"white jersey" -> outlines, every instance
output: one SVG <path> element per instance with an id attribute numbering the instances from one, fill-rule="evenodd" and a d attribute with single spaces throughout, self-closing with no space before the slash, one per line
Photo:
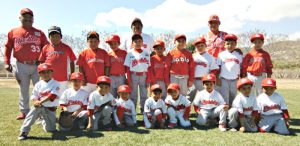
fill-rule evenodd
<path id="1" fill-rule="evenodd" d="M 193 105 L 200 107 L 200 109 L 212 109 L 218 107 L 220 105 L 225 105 L 225 102 L 223 98 L 220 93 L 215 90 L 214 90 L 210 93 L 204 89 L 205 90 L 199 91 L 197 91 L 195 98 L 193 102 Z"/>
<path id="2" fill-rule="evenodd" d="M 243 58 L 243 56 L 239 53 L 236 51 L 230 52 L 227 50 L 224 51 L 219 53 L 219 55 L 217 59 L 217 63 L 221 68 L 220 77 L 231 80 L 236 79 L 239 77 L 240 73 L 241 65 Z"/>
<path id="3" fill-rule="evenodd" d="M 168 105 L 170 105 L 176 108 L 175 110 L 177 109 L 178 111 L 183 112 L 185 107 L 191 106 L 190 105 L 191 103 L 190 102 L 184 95 L 180 94 L 178 99 L 176 100 L 173 99 L 172 96 L 168 95 L 165 100 L 165 104 Z"/>
<path id="4" fill-rule="evenodd" d="M 136 112 L 135 106 L 132 100 L 131 99 L 125 100 L 124 100 L 121 98 L 120 98 L 116 100 L 116 105 L 119 106 L 124 107 L 126 109 L 132 111 L 130 112 L 125 111 L 124 114 L 132 116 L 132 118 L 135 124 L 137 122 L 136 117 L 137 113 Z M 117 125 L 121 123 L 120 122 L 118 118 L 116 117 L 118 116 L 114 116 L 115 121 Z"/>
<path id="5" fill-rule="evenodd" d="M 143 39 L 143 45 L 142 49 L 148 51 L 150 54 L 153 50 L 154 41 L 153 39 L 150 35 L 143 33 L 141 35 Z M 131 36 L 129 37 L 127 38 L 129 39 L 126 39 L 123 45 L 123 49 L 127 51 L 128 52 L 132 49 L 133 49 L 131 45 L 132 45 L 132 41 L 131 37 L 133 37 Z"/>
<path id="6" fill-rule="evenodd" d="M 208 53 L 206 52 L 201 55 L 201 54 L 197 52 L 193 54 L 193 56 L 195 63 L 195 77 L 202 77 L 207 74 L 212 70 L 219 69 L 219 67 L 216 63 L 214 58 Z"/>
<path id="7" fill-rule="evenodd" d="M 60 89 L 60 85 L 56 80 L 52 79 L 47 82 L 43 81 L 45 80 L 40 80 L 39 82 L 35 84 L 34 89 L 33 88 L 31 99 L 34 100 L 41 100 L 45 98 L 50 94 L 53 94 L 57 95 L 56 99 L 53 101 L 47 101 L 42 104 L 45 107 L 57 107 L 59 104 L 59 99 L 58 94 Z"/>
<path id="8" fill-rule="evenodd" d="M 249 95 L 251 96 L 247 97 L 240 93 L 240 94 L 237 95 L 234 100 L 232 106 L 233 108 L 237 108 L 237 109 L 239 113 L 243 113 L 245 115 L 249 116 L 251 115 L 253 111 L 259 111 L 259 109 L 257 105 L 256 97 L 253 95 Z"/>
<path id="9" fill-rule="evenodd" d="M 150 59 L 150 54 L 146 51 L 144 50 L 140 53 L 137 52 L 133 50 L 130 50 L 127 54 L 125 60 L 124 65 L 130 68 L 130 71 L 137 72 L 147 72 L 148 68 L 151 64 Z"/>
<path id="10" fill-rule="evenodd" d="M 162 113 L 167 113 L 167 110 L 165 102 L 161 99 L 158 99 L 156 102 L 153 97 L 150 97 L 145 101 L 144 110 L 145 113 L 149 113 L 155 111 L 157 109 L 161 109 Z"/>
<path id="11" fill-rule="evenodd" d="M 83 89 L 75 90 L 72 88 L 68 88 L 70 89 L 65 90 L 60 98 L 59 103 L 60 104 L 62 104 L 66 106 L 68 112 L 74 112 L 78 110 L 82 107 L 87 106 L 88 100 L 87 102 L 89 94 Z"/>
<path id="12" fill-rule="evenodd" d="M 100 106 L 109 102 L 114 106 L 116 105 L 116 101 L 112 94 L 110 93 L 108 93 L 103 96 L 100 94 L 98 90 L 94 91 L 89 95 L 87 110 L 88 109 L 95 109 L 95 107 L 100 107 Z"/>
<path id="13" fill-rule="evenodd" d="M 264 93 L 260 94 L 257 98 L 257 103 L 260 110 L 258 111 L 263 115 L 269 115 L 278 114 L 282 113 L 282 110 L 287 110 L 287 106 L 284 99 L 279 93 L 275 92 L 270 96 L 269 96 Z"/>

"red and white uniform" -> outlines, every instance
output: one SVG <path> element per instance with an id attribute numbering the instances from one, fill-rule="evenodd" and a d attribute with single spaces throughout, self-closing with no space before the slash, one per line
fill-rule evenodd
<path id="1" fill-rule="evenodd" d="M 151 58 L 151 72 L 152 84 L 159 84 L 161 86 L 162 90 L 163 98 L 165 98 L 167 94 L 166 91 L 166 86 L 164 78 L 165 70 L 165 63 L 166 57 L 164 56 L 153 55 Z"/>
<path id="2" fill-rule="evenodd" d="M 225 50 L 224 46 L 225 42 L 225 36 L 228 34 L 225 32 L 221 31 L 216 35 L 211 32 L 210 32 L 203 36 L 205 38 L 207 47 L 207 52 L 215 58 L 217 58 L 219 54 L 219 53 Z"/>
<path id="3" fill-rule="evenodd" d="M 224 50 L 226 51 L 221 52 L 218 57 L 217 62 L 217 63 L 220 67 L 220 77 L 231 80 L 238 79 L 240 74 L 241 67 L 240 67 L 242 63 L 243 57 L 240 53 L 236 52 L 237 51 L 229 52 L 228 50 Z"/>
<path id="4" fill-rule="evenodd" d="M 61 97 L 59 102 L 60 106 L 65 107 L 67 108 L 68 112 L 74 112 L 80 109 L 81 108 L 85 109 L 85 114 L 88 102 L 88 99 L 89 93 L 82 89 L 77 90 L 77 91 L 72 88 L 68 88 L 70 89 L 65 90 Z"/>
<path id="5" fill-rule="evenodd" d="M 41 100 L 45 98 L 48 98 L 49 94 L 53 94 L 57 96 L 54 100 L 52 102 L 51 100 L 47 101 L 42 104 L 45 107 L 57 107 L 59 104 L 59 100 L 58 93 L 60 89 L 59 87 L 60 87 L 59 83 L 53 79 L 52 79 L 47 82 L 43 80 L 41 80 L 35 85 L 33 90 L 32 93 L 31 99 L 34 100 Z"/>
<path id="6" fill-rule="evenodd" d="M 129 67 L 130 71 L 135 72 L 146 72 L 148 71 L 148 67 L 151 66 L 150 58 L 150 54 L 146 51 L 143 50 L 141 53 L 137 52 L 133 50 L 132 50 L 130 51 L 129 51 L 126 57 L 124 64 L 125 66 Z"/>
<path id="7" fill-rule="evenodd" d="M 164 121 L 165 117 L 167 113 L 167 110 L 165 102 L 161 99 L 159 99 L 156 101 L 153 97 L 149 97 L 146 101 L 144 107 L 144 121 L 146 129 L 151 127 L 151 124 L 150 119 L 153 122 L 152 120 L 157 121 Z"/>
<path id="8" fill-rule="evenodd" d="M 89 96 L 89 97 L 87 109 L 90 110 L 90 109 L 93 110 L 98 107 L 99 107 L 104 104 L 108 102 L 112 102 L 111 103 L 114 107 L 116 104 L 116 99 L 111 95 L 113 94 L 108 93 L 103 96 L 98 92 L 100 91 L 96 91 L 92 92 Z"/>
<path id="9" fill-rule="evenodd" d="M 29 28 L 18 27 L 13 29 L 8 33 L 8 39 L 5 45 L 6 49 L 4 55 L 4 61 L 6 64 L 10 64 L 10 60 L 12 51 L 13 51 L 13 55 L 17 60 L 18 61 L 22 63 L 24 61 L 37 61 L 40 55 L 41 51 L 43 47 L 44 46 L 49 43 L 44 33 L 40 30 L 33 27 Z"/>
<path id="10" fill-rule="evenodd" d="M 125 122 L 127 121 L 131 121 L 133 122 L 129 124 L 136 124 L 137 122 L 136 116 L 137 114 L 135 108 L 135 106 L 132 100 L 131 99 L 125 100 L 124 100 L 121 98 L 120 98 L 116 100 L 116 104 L 117 108 L 124 108 L 124 113 L 122 113 L 126 116 L 123 118 L 127 118 L 125 117 L 128 116 L 132 119 L 129 120 L 125 119 Z M 114 114 L 114 118 L 116 125 L 119 125 L 120 124 L 120 120 L 117 115 L 116 113 L 115 115 L 116 111 Z"/>
<path id="11" fill-rule="evenodd" d="M 152 37 L 150 35 L 143 33 L 141 33 L 141 35 L 143 39 L 143 44 L 144 42 L 142 49 L 143 50 L 149 51 L 147 52 L 150 53 L 154 50 L 153 49 L 154 41 Z M 132 45 L 131 47 L 132 43 L 132 35 L 131 35 L 127 38 L 129 39 L 126 39 L 123 45 L 123 49 L 127 51 L 128 53 L 130 50 L 134 50 L 133 49 Z"/>
<path id="12" fill-rule="evenodd" d="M 209 53 L 205 52 L 202 54 L 201 54 L 197 52 L 193 54 L 193 56 L 195 64 L 195 78 L 199 78 L 204 76 L 205 75 L 209 74 L 211 71 L 219 69 L 219 67 L 216 63 L 215 60 Z"/>

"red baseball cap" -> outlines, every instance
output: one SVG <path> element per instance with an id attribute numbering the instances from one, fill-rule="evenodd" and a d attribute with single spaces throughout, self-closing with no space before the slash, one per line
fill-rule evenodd
<path id="1" fill-rule="evenodd" d="M 175 37 L 174 42 L 180 38 L 184 38 L 186 41 L 186 36 L 183 34 L 177 34 Z"/>
<path id="2" fill-rule="evenodd" d="M 257 33 L 253 34 L 250 38 L 251 43 L 252 42 L 257 39 L 259 39 L 263 41 L 264 41 L 264 35 L 260 33 Z"/>
<path id="3" fill-rule="evenodd" d="M 215 82 L 216 80 L 216 76 L 213 74 L 208 74 L 202 77 L 202 79 L 203 83 L 205 81 L 210 81 Z"/>
<path id="4" fill-rule="evenodd" d="M 241 78 L 243 79 L 239 79 L 237 83 L 237 87 L 238 89 L 244 85 L 253 85 L 253 83 L 250 79 L 246 78 Z"/>
<path id="5" fill-rule="evenodd" d="M 130 89 L 128 85 L 122 85 L 118 87 L 118 92 L 121 93 L 119 92 L 124 93 L 130 93 Z"/>
<path id="6" fill-rule="evenodd" d="M 229 34 L 225 35 L 225 41 L 231 40 L 236 41 L 238 40 L 236 39 L 238 39 L 236 35 L 232 34 Z"/>
<path id="7" fill-rule="evenodd" d="M 153 48 L 155 48 L 157 46 L 163 46 L 161 47 L 165 48 L 165 43 L 161 40 L 157 40 L 154 44 Z"/>
<path id="8" fill-rule="evenodd" d="M 195 46 L 200 43 L 205 43 L 206 45 L 206 39 L 203 37 L 199 37 L 201 38 L 197 38 L 194 42 L 193 45 Z"/>
<path id="9" fill-rule="evenodd" d="M 151 91 L 153 91 L 157 89 L 158 89 L 162 90 L 161 86 L 159 84 L 155 84 L 151 86 Z"/>
<path id="10" fill-rule="evenodd" d="M 48 63 L 45 63 L 38 65 L 38 73 L 42 72 L 40 71 L 45 71 L 49 70 L 53 71 L 52 65 Z"/>
<path id="11" fill-rule="evenodd" d="M 168 93 L 169 91 L 170 90 L 178 90 L 179 91 L 180 90 L 180 86 L 179 85 L 175 83 L 171 83 L 171 85 L 170 83 L 167 89 Z"/>
<path id="12" fill-rule="evenodd" d="M 109 77 L 105 76 L 101 76 L 99 77 L 98 77 L 96 82 L 97 84 L 102 83 L 106 83 L 110 84 L 111 83 L 111 79 Z"/>
<path id="13" fill-rule="evenodd" d="M 106 43 L 115 42 L 119 42 L 120 44 L 120 37 L 118 35 L 112 34 L 114 35 L 109 36 L 106 41 Z"/>
<path id="14" fill-rule="evenodd" d="M 95 31 L 91 31 L 89 32 L 88 32 L 87 36 L 87 40 L 91 38 L 95 38 L 99 40 L 101 40 L 99 38 L 99 34 Z"/>
<path id="15" fill-rule="evenodd" d="M 276 84 L 276 80 L 275 80 L 271 78 L 266 78 L 262 80 L 262 87 L 276 87 L 277 85 Z"/>
<path id="16" fill-rule="evenodd" d="M 215 14 L 214 14 L 209 17 L 209 21 L 207 22 L 215 21 L 220 22 L 219 16 Z"/>
<path id="17" fill-rule="evenodd" d="M 22 10 L 21 8 L 20 14 L 22 15 L 26 14 L 30 14 L 30 15 L 34 16 L 33 13 L 33 11 L 28 8 L 23 8 Z"/>
<path id="18" fill-rule="evenodd" d="M 84 81 L 84 75 L 82 73 L 78 72 L 75 72 L 71 74 L 70 80 L 79 80 Z"/>

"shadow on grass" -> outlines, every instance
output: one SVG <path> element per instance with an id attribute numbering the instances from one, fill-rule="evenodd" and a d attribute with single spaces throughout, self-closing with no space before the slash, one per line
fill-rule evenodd
<path id="1" fill-rule="evenodd" d="M 290 119 L 290 125 L 295 126 L 300 126 L 300 119 Z M 291 133 L 291 135 L 299 135 L 300 133 L 300 128 L 296 129 L 297 128 L 289 128 L 289 129 Z"/>

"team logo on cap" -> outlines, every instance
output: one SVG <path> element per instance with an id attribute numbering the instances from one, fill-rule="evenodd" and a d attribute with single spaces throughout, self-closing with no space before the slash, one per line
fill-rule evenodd
<path id="1" fill-rule="evenodd" d="M 267 84 L 272 85 L 273 83 L 270 79 L 269 81 L 268 79 Z"/>
<path id="2" fill-rule="evenodd" d="M 209 75 L 208 74 L 207 79 L 211 80 L 209 79 L 212 79 L 212 77 L 213 76 Z"/>
<path id="3" fill-rule="evenodd" d="M 43 65 L 42 67 L 43 69 L 47 69 L 47 65 Z"/>

